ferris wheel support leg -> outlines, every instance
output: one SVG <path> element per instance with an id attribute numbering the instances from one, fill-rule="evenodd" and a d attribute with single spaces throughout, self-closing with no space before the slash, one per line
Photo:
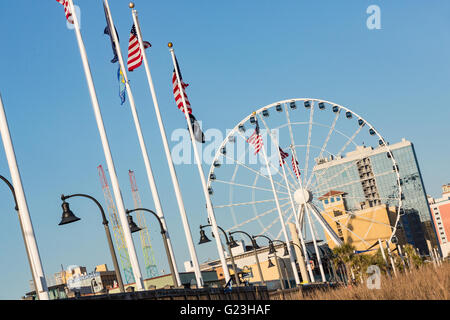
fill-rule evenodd
<path id="1" fill-rule="evenodd" d="M 317 259 L 319 266 L 320 271 L 323 283 L 324 282 L 326 282 L 326 278 L 324 272 L 319 250 L 317 244 L 316 237 L 315 233 L 313 229 L 312 220 L 310 216 L 310 210 L 309 206 L 306 206 L 305 210 L 307 211 L 305 212 L 308 222 L 309 228 L 311 233 L 314 246 Z"/>
<path id="2" fill-rule="evenodd" d="M 317 208 L 314 204 L 309 205 L 312 209 L 312 213 L 316 218 L 319 222 L 323 228 L 328 234 L 333 241 L 338 246 L 342 245 L 342 241 L 322 216 Z"/>

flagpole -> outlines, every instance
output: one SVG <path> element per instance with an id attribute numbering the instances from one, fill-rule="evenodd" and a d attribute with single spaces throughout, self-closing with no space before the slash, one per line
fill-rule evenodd
<path id="1" fill-rule="evenodd" d="M 35 287 L 37 289 L 36 294 L 40 300 L 49 300 L 48 289 L 38 249 L 26 199 L 16 158 L 5 113 L 1 94 L 0 96 L 0 129 L 11 177 L 15 195 L 17 199 L 19 220 L 20 220 L 23 235 L 27 253 L 29 257 L 29 260 Z"/>
<path id="2" fill-rule="evenodd" d="M 128 79 L 126 68 L 120 48 L 120 45 L 118 40 L 109 6 L 108 1 L 104 0 L 105 6 L 108 13 L 108 17 L 111 28 L 110 32 L 115 45 L 119 63 L 125 80 L 125 84 L 129 100 L 133 118 L 136 129 L 141 150 L 152 195 L 155 207 L 155 210 L 162 222 L 165 229 L 167 230 L 167 226 L 161 204 L 157 188 L 151 166 L 147 150 L 143 136 L 135 104 L 134 98 Z M 167 242 L 172 260 L 175 262 L 175 258 L 173 254 L 173 249 L 167 232 Z M 177 279 L 177 285 L 181 285 L 181 281 L 179 281 L 179 276 L 177 271 L 176 270 Z M 176 264 L 174 269 L 177 270 Z"/>
<path id="3" fill-rule="evenodd" d="M 68 0 L 74 21 L 75 32 L 79 48 L 84 70 L 93 108 L 100 136 L 112 185 L 121 224 L 135 280 L 138 290 L 144 290 L 144 285 L 142 275 L 140 270 L 136 252 L 131 234 L 119 185 L 114 164 L 109 145 L 101 113 L 89 64 L 86 51 L 80 30 L 78 18 L 74 9 L 73 0 Z"/>
<path id="4" fill-rule="evenodd" d="M 192 127 L 191 121 L 189 116 L 185 98 L 179 73 L 174 53 L 173 44 L 169 43 L 168 45 L 170 49 L 171 54 L 175 72 L 180 90 L 183 106 L 183 108 L 189 131 L 194 152 L 195 160 L 197 163 L 199 173 L 206 202 L 208 217 L 212 226 L 212 228 L 219 256 L 222 266 L 226 283 L 230 280 L 230 276 L 223 249 L 215 217 L 213 210 L 212 204 L 208 190 L 204 173 L 198 151 Z"/>
<path id="5" fill-rule="evenodd" d="M 156 94 L 152 79 L 143 41 L 142 33 L 140 27 L 136 10 L 134 10 L 134 3 L 130 2 L 130 7 L 132 11 L 133 20 L 136 27 L 136 31 L 138 35 L 138 39 L 143 58 L 144 65 L 146 72 L 149 86 L 151 93 L 157 119 L 167 160 L 172 181 L 175 191 L 176 198 L 181 216 L 186 216 L 185 208 L 178 181 L 171 154 L 169 147 L 164 125 L 161 116 L 158 102 L 156 96 Z M 172 247 L 169 244 L 169 249 L 173 264 L 172 268 L 173 268 L 178 286 L 182 286 Z M 166 242 L 170 243 L 170 238 L 168 237 Z"/>
<path id="6" fill-rule="evenodd" d="M 297 285 L 301 284 L 298 276 L 297 269 L 293 255 L 292 248 L 287 232 L 283 216 L 282 215 L 281 209 L 272 176 L 264 144 L 263 144 L 262 148 L 263 156 L 265 160 L 267 172 L 271 183 L 272 189 L 274 196 L 277 209 L 281 226 L 285 241 L 288 245 L 288 249 L 290 261 L 292 266 L 295 280 Z M 254 114 L 256 118 L 256 113 L 254 113 Z M 276 151 L 279 153 L 279 150 Z M 261 117 L 260 115 L 260 119 L 262 119 Z"/>

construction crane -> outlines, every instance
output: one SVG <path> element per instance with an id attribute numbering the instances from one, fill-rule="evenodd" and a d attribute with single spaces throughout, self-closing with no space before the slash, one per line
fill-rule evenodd
<path id="1" fill-rule="evenodd" d="M 136 213 L 138 224 L 142 229 L 139 233 L 144 258 L 145 268 L 148 277 L 151 278 L 158 276 L 158 272 L 155 259 L 154 254 L 151 243 L 150 238 L 149 230 L 146 223 L 144 212 L 138 210 Z M 129 175 L 132 194 L 134 202 L 135 209 L 142 208 L 141 200 L 139 194 L 134 173 L 135 172 L 129 169 Z"/>
<path id="2" fill-rule="evenodd" d="M 123 233 L 123 231 L 117 216 L 117 210 L 115 205 L 111 194 L 106 176 L 103 169 L 102 165 L 97 166 L 99 176 L 105 199 L 107 204 L 107 208 L 112 226 L 116 245 L 121 265 L 123 272 L 125 283 L 131 283 L 135 282 L 129 257 Z"/>

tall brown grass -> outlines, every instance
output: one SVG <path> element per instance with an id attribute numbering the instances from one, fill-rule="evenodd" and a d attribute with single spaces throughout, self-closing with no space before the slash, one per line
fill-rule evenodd
<path id="1" fill-rule="evenodd" d="M 381 276 L 381 284 L 380 289 L 368 289 L 366 283 L 360 283 L 351 287 L 341 287 L 333 289 L 328 289 L 316 290 L 309 292 L 299 290 L 299 291 L 287 293 L 283 295 L 281 293 L 271 294 L 271 299 L 276 300 L 280 300 L 284 299 L 289 300 L 448 300 L 450 296 L 450 262 L 445 262 L 439 267 L 435 268 L 432 264 L 428 264 L 415 270 L 398 273 L 398 277 Z"/>

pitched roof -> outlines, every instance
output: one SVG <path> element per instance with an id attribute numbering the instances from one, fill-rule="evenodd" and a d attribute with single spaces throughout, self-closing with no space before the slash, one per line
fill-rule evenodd
<path id="1" fill-rule="evenodd" d="M 332 190 L 318 198 L 319 200 L 323 200 L 325 199 L 333 196 L 345 194 L 345 192 Z"/>

